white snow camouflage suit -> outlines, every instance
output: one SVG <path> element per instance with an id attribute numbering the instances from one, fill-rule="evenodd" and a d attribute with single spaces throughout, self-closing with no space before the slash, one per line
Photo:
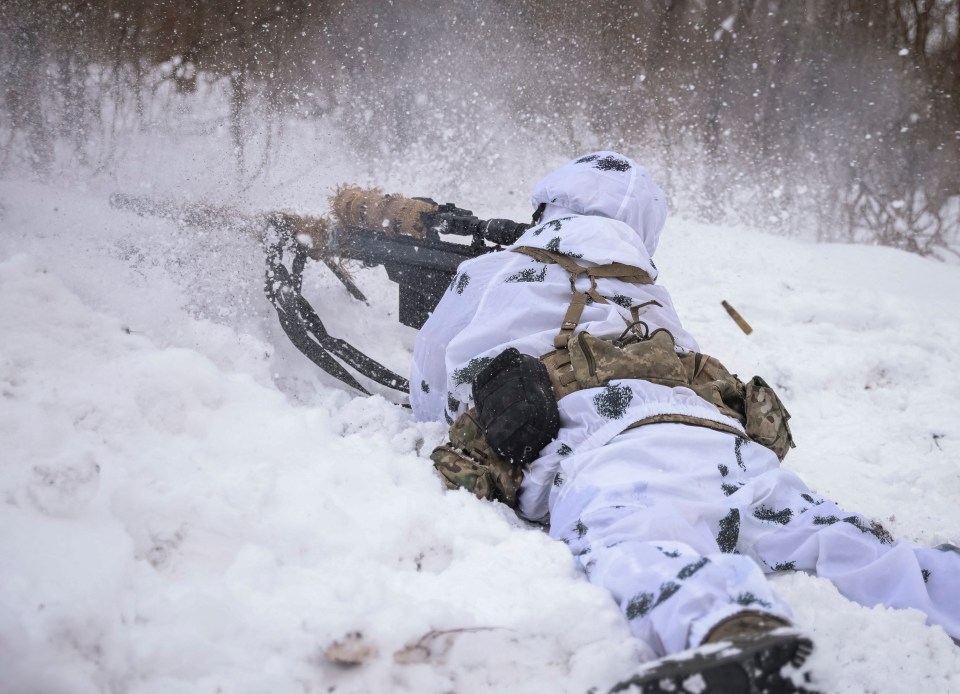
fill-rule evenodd
<path id="1" fill-rule="evenodd" d="M 630 379 L 572 393 L 560 399 L 561 431 L 525 471 L 517 511 L 525 519 L 549 523 L 550 536 L 566 542 L 591 582 L 607 588 L 619 605 L 633 633 L 662 655 L 698 645 L 713 625 L 744 608 L 789 616 L 788 606 L 773 593 L 763 574 L 786 569 L 809 571 L 830 579 L 844 595 L 865 605 L 919 608 L 956 638 L 960 636 L 960 550 L 948 544 L 931 550 L 895 540 L 880 526 L 813 493 L 766 448 L 743 437 L 708 428 L 675 423 L 648 424 L 624 431 L 629 424 L 657 414 L 682 414 L 719 422 L 742 431 L 742 426 L 687 389 Z M 471 381 L 481 367 L 510 346 L 537 357 L 550 351 L 571 298 L 569 274 L 556 264 L 545 264 L 523 254 L 504 251 L 465 261 L 416 341 L 411 379 L 411 404 L 418 419 L 452 421 L 471 405 Z M 583 266 L 617 261 L 638 267 L 657 277 L 652 259 L 666 215 L 665 196 L 641 166 L 616 152 L 599 152 L 571 161 L 536 184 L 532 203 L 548 205 L 539 223 L 515 243 L 565 254 Z M 678 349 L 698 351 L 696 340 L 682 328 L 666 288 L 599 278 L 597 287 L 608 303 L 588 302 L 577 328 L 602 337 L 618 337 L 631 319 L 630 306 L 644 305 L 639 316 L 652 330 L 665 327 L 674 337 Z M 580 277 L 577 287 L 585 290 L 588 279 Z"/>

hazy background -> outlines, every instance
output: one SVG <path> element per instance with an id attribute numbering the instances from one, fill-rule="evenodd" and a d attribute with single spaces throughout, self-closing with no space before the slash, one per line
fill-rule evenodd
<path id="1" fill-rule="evenodd" d="M 617 148 L 644 162 L 668 192 L 673 209 L 656 260 L 686 327 L 706 350 L 744 375 L 760 373 L 785 397 L 799 445 L 785 462 L 818 492 L 883 523 L 894 535 L 930 546 L 960 542 L 960 418 L 960 289 L 958 225 L 958 2 L 557 2 L 99 2 L 0 0 L 0 691 L 27 694 L 321 692 L 603 692 L 646 657 L 606 592 L 582 579 L 568 550 L 498 505 L 443 491 L 427 455 L 448 433 L 379 397 L 356 397 L 295 350 L 263 295 L 263 256 L 254 231 L 111 210 L 107 196 L 118 191 L 261 210 L 276 208 L 323 213 L 334 185 L 347 181 L 459 203 L 482 215 L 528 219 L 532 184 L 548 170 L 595 146 Z M 771 578 L 817 646 L 809 663 L 823 692 L 956 691 L 960 649 L 918 611 L 855 606 L 821 578 L 790 572 Z M 322 263 L 310 263 L 302 287 L 330 331 L 401 374 L 408 369 L 416 332 L 397 322 L 397 289 L 380 266 L 350 268 L 370 304 L 356 301 Z M 326 654 L 360 633 L 366 664 L 347 668 Z M 729 300 L 755 328 L 748 337 L 727 317 L 720 300 Z M 806 241 L 880 242 L 912 251 Z M 404 658 L 419 646 L 426 645 L 424 662 Z"/>
<path id="2" fill-rule="evenodd" d="M 668 192 L 674 210 L 699 221 L 751 225 L 777 233 L 829 240 L 870 242 L 956 260 L 960 246 L 960 0 L 698 0 L 553 2 L 546 0 L 355 1 L 299 0 L 38 1 L 6 0 L 0 6 L 0 176 L 60 179 L 86 186 L 216 199 L 248 207 L 305 206 L 311 190 L 321 211 L 328 186 L 347 179 L 453 200 L 482 214 L 525 218 L 530 184 L 552 166 L 591 148 L 617 148 L 644 162 Z"/>

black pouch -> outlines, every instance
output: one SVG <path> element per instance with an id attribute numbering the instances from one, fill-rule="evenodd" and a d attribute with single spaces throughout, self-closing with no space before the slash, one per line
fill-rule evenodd
<path id="1" fill-rule="evenodd" d="M 487 443 L 503 458 L 518 466 L 524 466 L 536 458 L 543 447 L 556 438 L 559 431 L 559 411 L 546 367 L 538 358 L 520 353 L 516 348 L 509 348 L 499 355 L 476 376 L 473 383 L 473 397 Z"/>

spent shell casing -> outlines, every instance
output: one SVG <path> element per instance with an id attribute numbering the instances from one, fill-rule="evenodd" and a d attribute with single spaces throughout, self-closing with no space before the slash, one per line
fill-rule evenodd
<path id="1" fill-rule="evenodd" d="M 737 311 L 724 299 L 721 303 L 724 308 L 730 316 L 737 324 L 745 334 L 749 335 L 753 329 Z"/>

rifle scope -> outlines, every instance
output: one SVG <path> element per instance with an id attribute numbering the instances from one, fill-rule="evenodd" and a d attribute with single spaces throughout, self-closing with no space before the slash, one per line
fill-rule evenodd
<path id="1" fill-rule="evenodd" d="M 474 244 L 481 244 L 485 240 L 498 245 L 512 245 L 532 224 L 518 223 L 508 219 L 500 219 L 482 220 L 473 215 L 471 211 L 455 207 L 451 202 L 440 206 L 428 226 L 432 228 L 439 233 L 474 237 Z"/>

